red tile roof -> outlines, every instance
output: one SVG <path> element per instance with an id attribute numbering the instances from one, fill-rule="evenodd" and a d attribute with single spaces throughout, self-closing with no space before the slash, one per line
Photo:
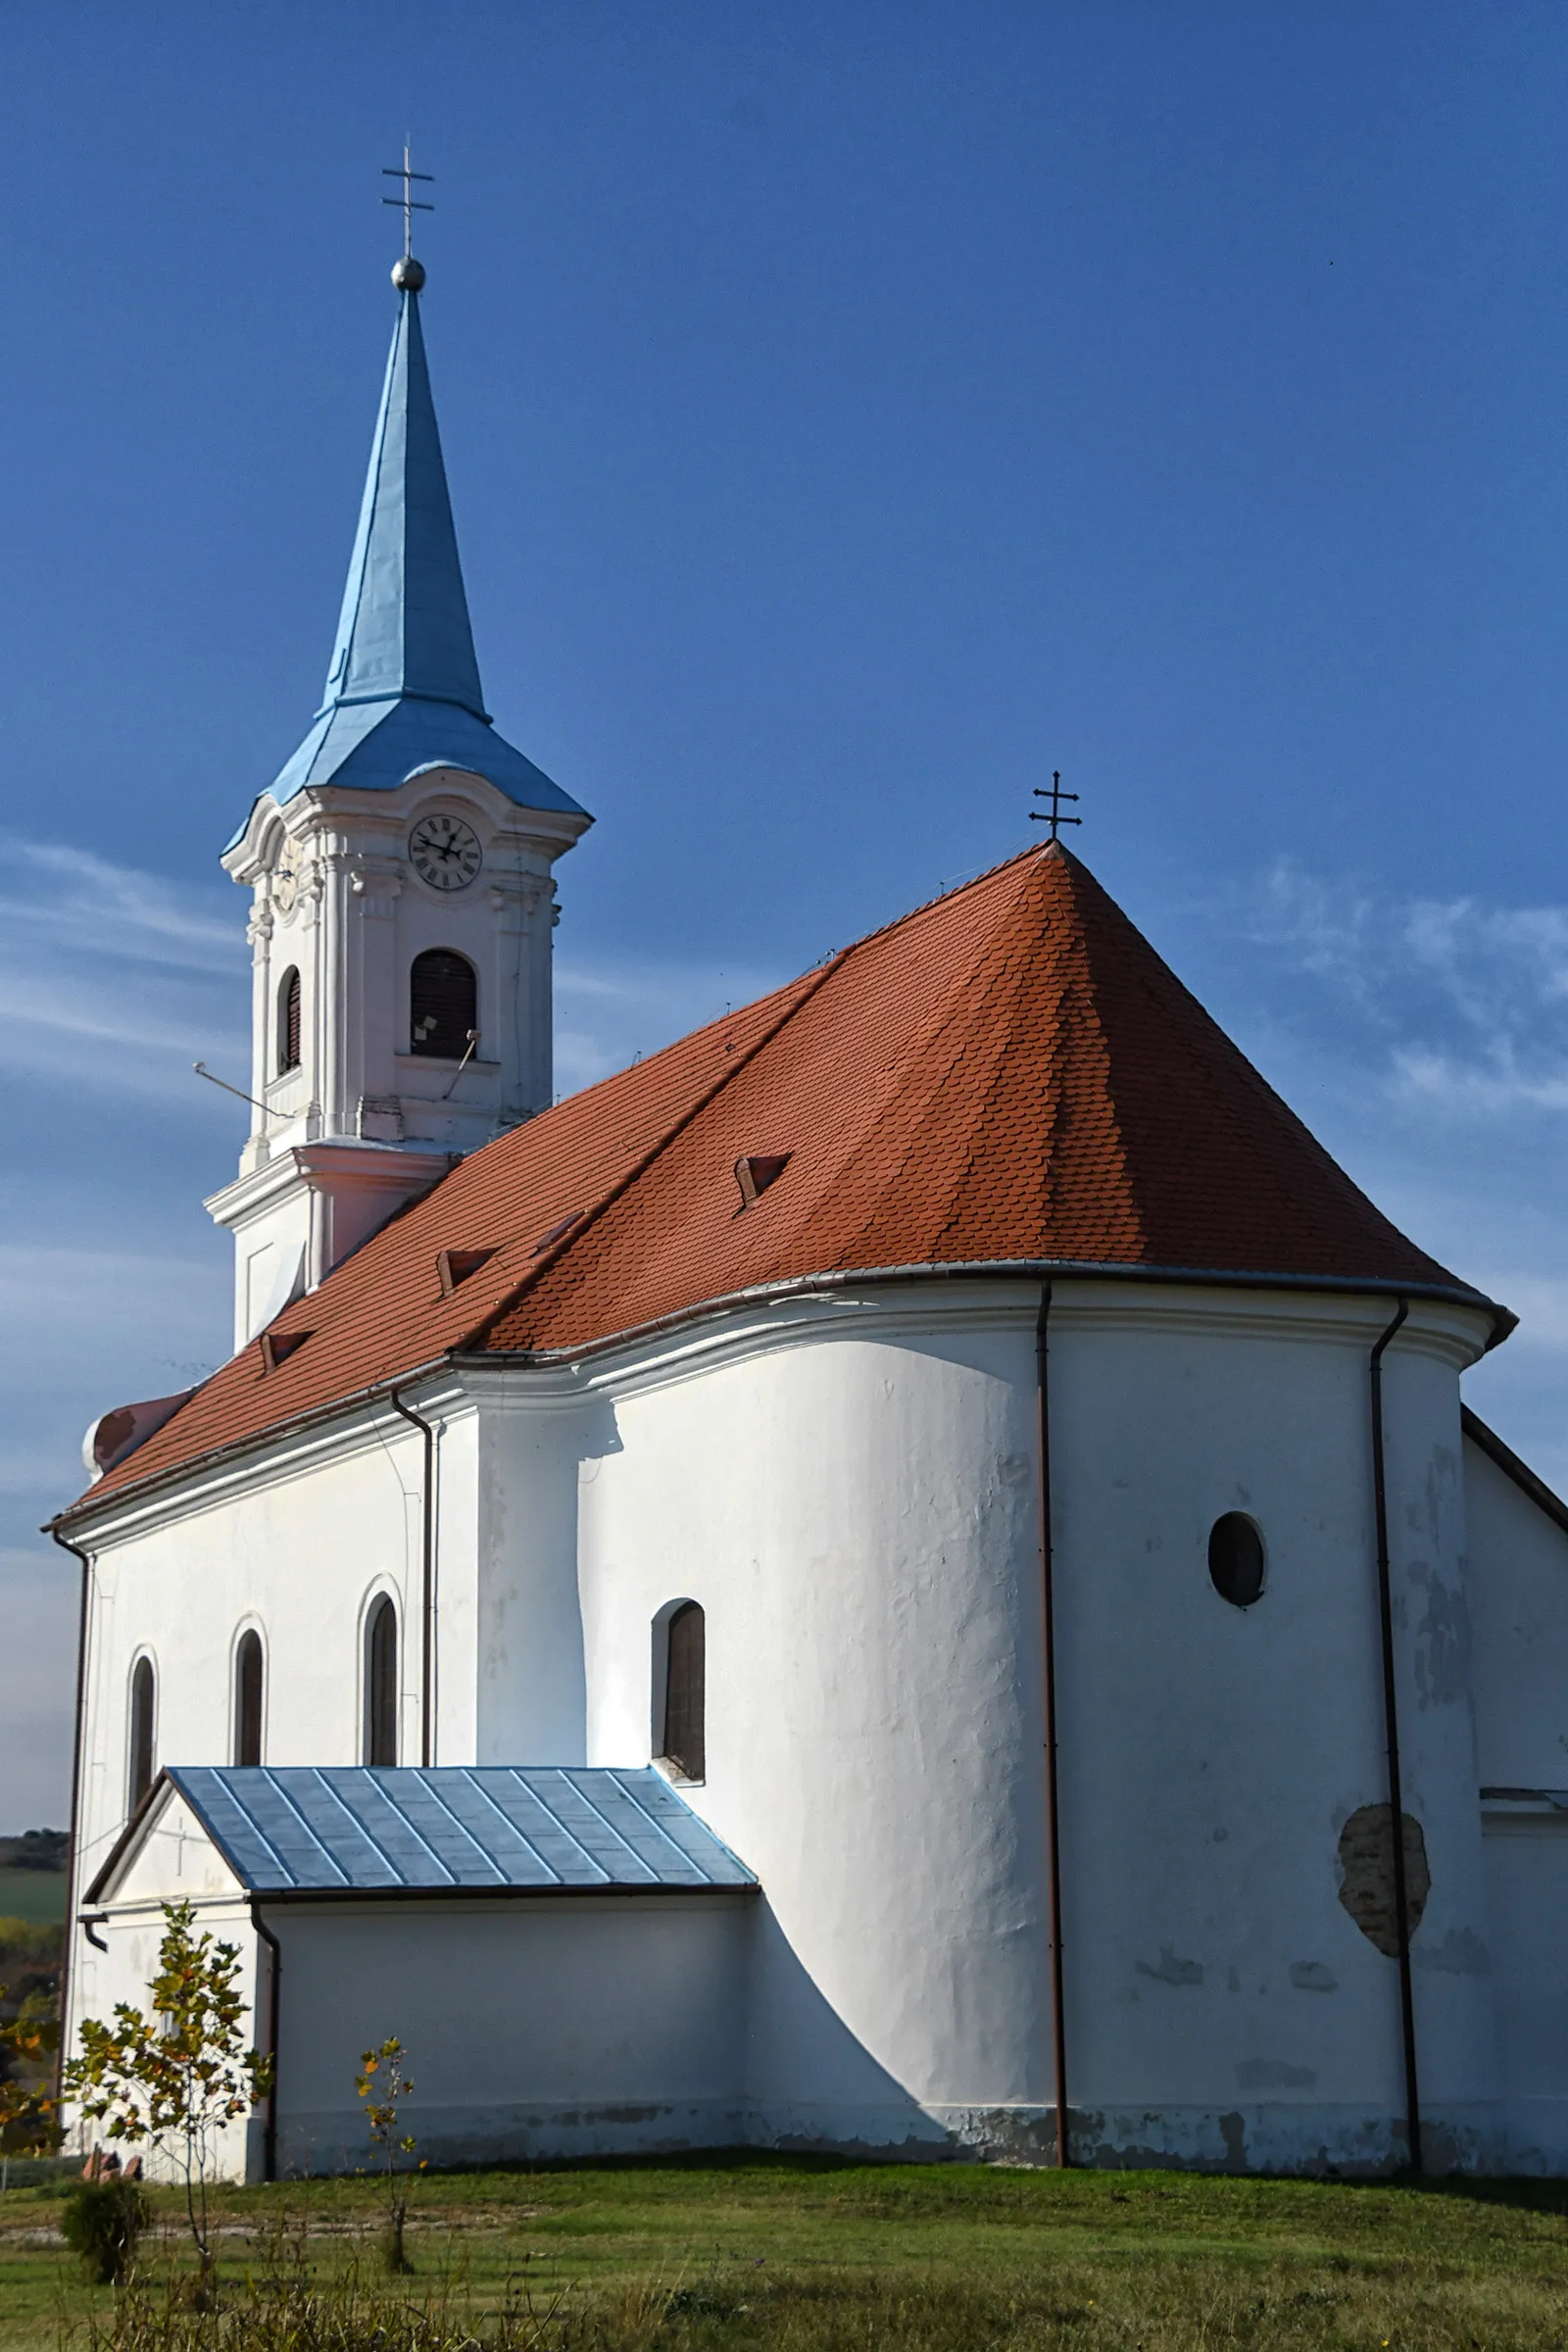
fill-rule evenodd
<path id="1" fill-rule="evenodd" d="M 275 1339 L 310 1335 L 266 1372 L 254 1344 L 201 1387 L 174 1417 L 89 1493 L 99 1499 L 460 1350 L 570 1350 L 757 1285 L 852 1269 L 1023 1260 L 1464 1288 L 1400 1234 L 1348 1178 L 1173 975 L 1078 859 L 1054 843 L 1024 854 L 841 953 L 820 968 L 536 1117 L 469 1157 L 276 1321 Z M 744 1208 L 734 1162 L 788 1153 L 788 1166 Z M 441 1251 L 492 1253 L 443 1296 Z"/>

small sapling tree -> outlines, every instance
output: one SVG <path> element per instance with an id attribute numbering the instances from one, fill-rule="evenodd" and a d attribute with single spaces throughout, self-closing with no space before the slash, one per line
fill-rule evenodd
<path id="1" fill-rule="evenodd" d="M 58 2101 L 51 2093 L 48 2063 L 59 2043 L 58 2005 L 53 1991 L 37 1988 L 23 2000 L 14 2017 L 0 2026 L 0 2189 L 8 2184 L 10 2157 L 41 2155 L 51 2152 L 59 2142 Z M 0 2002 L 6 1997 L 6 1987 L 0 1984 Z"/>
<path id="2" fill-rule="evenodd" d="M 403 2072 L 404 2049 L 398 2036 L 389 2036 L 379 2047 L 363 2052 L 356 2089 L 365 2106 L 371 2141 L 379 2152 L 387 2195 L 387 2220 L 384 2246 L 386 2269 L 395 2274 L 407 2274 L 414 2268 L 405 2251 L 404 2236 L 408 2199 L 397 2166 L 398 2154 L 412 2155 L 417 2143 L 413 2135 L 398 2132 L 398 2107 L 413 2091 L 416 2085 Z"/>
<path id="3" fill-rule="evenodd" d="M 203 2307 L 211 2303 L 214 2270 L 208 2194 L 218 2134 L 264 2097 L 271 2084 L 272 2060 L 245 2044 L 240 2026 L 245 2007 L 235 1987 L 239 1959 L 238 1947 L 196 1932 L 190 1902 L 164 1904 L 165 1929 L 157 1973 L 149 1988 L 151 2014 L 118 2003 L 112 2025 L 83 2020 L 79 2053 L 65 2069 L 63 2090 L 86 2119 L 102 2123 L 110 2140 L 149 2143 L 169 2157 L 183 2180 L 187 2219 L 198 2261 L 196 2300 Z"/>

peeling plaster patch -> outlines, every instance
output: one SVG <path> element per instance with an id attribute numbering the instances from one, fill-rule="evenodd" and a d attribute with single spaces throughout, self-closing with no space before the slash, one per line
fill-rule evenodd
<path id="1" fill-rule="evenodd" d="M 1396 1959 L 1398 1951 L 1391 1807 L 1382 1804 L 1362 1806 L 1347 1820 L 1339 1838 L 1338 1852 L 1342 1875 L 1338 1898 L 1354 1923 L 1384 1956 Z M 1407 1812 L 1401 1816 L 1409 1932 L 1413 1936 L 1420 1923 L 1431 1889 L 1431 1875 L 1421 1824 Z"/>
<path id="2" fill-rule="evenodd" d="M 1293 2066 L 1283 2061 L 1254 2058 L 1240 2063 L 1235 2070 L 1239 2086 L 1245 2090 L 1282 2087 L 1306 2088 L 1315 2086 L 1317 2079 L 1315 2069 Z"/>
<path id="3" fill-rule="evenodd" d="M 1458 1975 L 1481 1977 L 1491 1973 L 1491 1960 L 1487 1947 L 1473 1931 L 1466 1929 L 1450 1929 L 1437 1945 L 1418 1947 L 1413 1954 L 1415 1964 L 1424 1969 Z"/>
<path id="4" fill-rule="evenodd" d="M 1293 1985 L 1299 1989 L 1317 1992 L 1332 1992 L 1338 1989 L 1338 1979 L 1329 1967 L 1319 1962 L 1298 1962 L 1291 1965 L 1290 1976 Z"/>
<path id="5" fill-rule="evenodd" d="M 1414 1663 L 1421 1709 L 1458 1702 L 1469 1692 L 1471 1675 L 1471 1627 L 1462 1591 L 1446 1586 L 1425 1568 L 1412 1571 L 1414 1580 L 1427 1586 L 1427 1608 L 1415 1627 Z"/>
<path id="6" fill-rule="evenodd" d="M 1136 1964 L 1137 1972 L 1173 1986 L 1181 1987 L 1200 1985 L 1203 1980 L 1202 1965 L 1193 1960 L 1178 1958 L 1169 1943 L 1161 1946 L 1158 1964 L 1152 1965 L 1140 1959 Z"/>

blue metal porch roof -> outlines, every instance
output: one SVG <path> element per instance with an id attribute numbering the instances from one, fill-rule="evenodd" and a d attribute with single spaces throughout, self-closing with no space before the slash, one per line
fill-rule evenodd
<path id="1" fill-rule="evenodd" d="M 245 1887 L 258 1894 L 437 1893 L 454 1889 L 747 1888 L 758 1881 L 653 1768 L 449 1767 L 170 1767 L 166 1777 L 184 1797 Z"/>

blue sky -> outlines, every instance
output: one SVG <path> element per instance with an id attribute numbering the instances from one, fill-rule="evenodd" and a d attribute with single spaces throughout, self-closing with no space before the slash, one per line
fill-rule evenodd
<path id="1" fill-rule="evenodd" d="M 1471 1379 L 1472 1397 L 1549 1478 L 1568 1482 L 1568 1276 L 1559 1175 L 1568 1129 L 1568 891 L 1560 787 L 1568 745 L 1568 473 L 1564 462 L 1567 16 L 1559 6 L 1081 0 L 1076 5 L 554 0 L 122 6 L 7 12 L 6 363 L 0 372 L 8 517 L 0 556 L 0 1077 L 5 1087 L 0 1379 L 0 1828 L 64 1815 L 74 1571 L 34 1531 L 79 1482 L 77 1443 L 90 1412 L 184 1383 L 223 1352 L 230 1270 L 199 1200 L 232 1173 L 244 1113 L 189 1075 L 196 1056 L 242 1080 L 247 983 L 241 904 L 216 854 L 306 727 L 324 674 L 391 319 L 395 219 L 378 202 L 406 129 L 436 182 L 425 321 L 486 690 L 501 726 L 600 819 L 561 871 L 559 1082 L 579 1085 L 1020 846 L 1031 787 L 1059 765 L 1087 819 L 1075 847 L 1353 1174 L 1425 1245 L 1523 1313 L 1522 1333 Z"/>

